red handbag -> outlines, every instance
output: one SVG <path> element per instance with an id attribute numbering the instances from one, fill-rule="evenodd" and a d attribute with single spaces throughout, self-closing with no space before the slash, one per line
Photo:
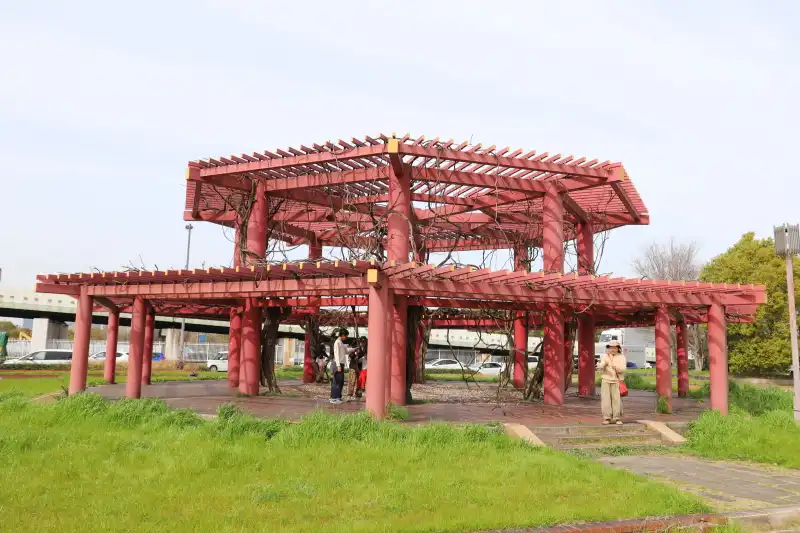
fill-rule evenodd
<path id="1" fill-rule="evenodd" d="M 628 396 L 628 388 L 624 381 L 620 381 L 619 384 L 620 397 L 624 397 Z"/>

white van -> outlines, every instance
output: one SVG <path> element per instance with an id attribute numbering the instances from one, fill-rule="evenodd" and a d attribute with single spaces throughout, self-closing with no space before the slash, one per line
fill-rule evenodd
<path id="1" fill-rule="evenodd" d="M 209 371 L 218 372 L 228 372 L 228 351 L 219 352 L 213 356 L 208 359 L 206 367 Z"/>
<path id="2" fill-rule="evenodd" d="M 67 365 L 71 364 L 72 354 L 72 350 L 60 350 L 53 349 L 49 350 L 44 350 L 33 352 L 18 359 L 8 359 L 2 364 L 9 365 L 19 364 L 54 365 Z"/>

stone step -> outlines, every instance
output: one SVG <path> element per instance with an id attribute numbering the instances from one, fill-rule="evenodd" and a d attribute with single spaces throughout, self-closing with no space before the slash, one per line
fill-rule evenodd
<path id="1" fill-rule="evenodd" d="M 689 422 L 666 422 L 665 425 L 680 435 L 685 436 L 688 430 Z"/>
<path id="2" fill-rule="evenodd" d="M 640 433 L 642 434 L 615 435 L 591 434 L 572 436 L 559 436 L 553 439 L 548 439 L 540 437 L 545 443 L 551 443 L 554 447 L 563 448 L 571 448 L 577 445 L 588 445 L 586 444 L 605 446 L 628 445 L 646 445 L 663 444 L 660 435 L 656 434 Z"/>
<path id="3" fill-rule="evenodd" d="M 607 435 L 623 435 L 647 433 L 651 433 L 653 431 L 642 424 L 636 423 L 629 423 L 621 426 L 615 425 L 602 425 L 598 424 L 592 425 L 545 426 L 536 426 L 531 429 L 538 435 L 575 435 L 594 434 L 601 433 Z"/>
<path id="4" fill-rule="evenodd" d="M 561 446 L 551 446 L 553 449 L 566 452 L 571 451 L 576 451 L 580 450 L 585 451 L 591 451 L 623 446 L 627 448 L 636 449 L 641 448 L 643 449 L 654 446 L 662 446 L 667 444 L 659 440 L 648 441 L 627 443 L 605 442 L 601 443 L 577 444 L 572 444 Z"/>

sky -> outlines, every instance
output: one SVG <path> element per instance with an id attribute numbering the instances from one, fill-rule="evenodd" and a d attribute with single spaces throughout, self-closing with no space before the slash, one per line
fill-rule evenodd
<path id="1" fill-rule="evenodd" d="M 613 230 L 607 243 L 601 270 L 632 277 L 631 261 L 651 242 L 697 242 L 703 261 L 723 252 L 749 230 L 768 237 L 774 224 L 800 221 L 800 174 L 790 159 L 797 152 L 800 117 L 800 3 L 789 1 L 543 1 L 265 2 L 256 0 L 103 2 L 99 1 L 43 2 L 0 3 L 0 154 L 1 286 L 32 290 L 36 273 L 117 270 L 128 264 L 162 268 L 183 266 L 186 242 L 183 215 L 186 162 L 202 158 L 393 132 L 463 140 L 623 162 L 649 209 L 652 224 Z M 231 238 L 218 226 L 196 222 L 192 238 L 191 266 L 230 264 Z"/>

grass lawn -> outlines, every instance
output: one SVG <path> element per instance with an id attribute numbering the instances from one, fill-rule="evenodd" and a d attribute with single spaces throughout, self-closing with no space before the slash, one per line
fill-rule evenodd
<path id="1" fill-rule="evenodd" d="M 494 427 L 433 425 L 417 427 L 374 421 L 367 415 L 330 416 L 315 412 L 298 423 L 258 420 L 237 412 L 232 406 L 222 406 L 218 420 L 204 421 L 188 410 L 171 410 L 158 400 L 106 402 L 92 394 L 83 394 L 51 404 L 31 404 L 21 395 L 0 395 L 0 513 L 3 532 L 207 531 L 220 532 L 281 531 L 285 532 L 466 531 L 707 511 L 704 505 L 693 496 L 643 478 L 548 449 L 537 449 L 509 439 Z"/>
<path id="2" fill-rule="evenodd" d="M 705 411 L 697 421 L 693 422 L 687 434 L 686 451 L 710 459 L 749 460 L 800 469 L 800 426 L 793 419 L 791 393 L 775 388 L 759 388 L 731 383 L 729 416 L 724 417 L 715 411 Z"/>
<path id="3" fill-rule="evenodd" d="M 69 370 L 58 370 L 46 372 L 34 370 L 22 370 L 17 373 L 37 376 L 44 373 L 47 377 L 17 378 L 9 378 L 0 373 L 0 393 L 6 392 L 17 391 L 32 397 L 59 391 L 69 386 Z M 189 376 L 190 370 L 161 370 L 153 369 L 152 376 L 152 382 L 177 381 L 217 380 L 227 379 L 227 374 L 219 372 L 209 372 L 199 371 L 196 377 Z M 87 383 L 89 387 L 103 384 L 102 372 L 90 370 Z M 125 383 L 127 379 L 126 372 L 117 372 L 117 383 Z M 56 377 L 52 377 L 55 373 Z"/>
<path id="4" fill-rule="evenodd" d="M 0 379 L 0 394 L 15 391 L 27 395 L 25 396 L 33 397 L 59 391 L 68 386 L 69 378 L 68 373 L 60 377 L 43 377 L 19 379 Z"/>

